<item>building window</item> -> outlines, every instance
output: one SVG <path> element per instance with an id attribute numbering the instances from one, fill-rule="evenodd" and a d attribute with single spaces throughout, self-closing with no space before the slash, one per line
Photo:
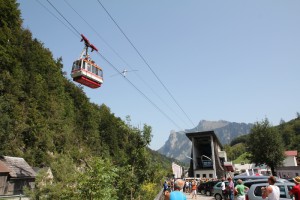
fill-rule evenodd
<path id="1" fill-rule="evenodd" d="M 209 178 L 213 178 L 213 174 L 209 174 Z"/>
<path id="2" fill-rule="evenodd" d="M 295 173 L 296 176 L 299 176 L 299 173 Z"/>
<path id="3" fill-rule="evenodd" d="M 206 178 L 206 174 L 203 174 L 202 177 L 205 178 Z"/>
<path id="4" fill-rule="evenodd" d="M 196 178 L 200 178 L 200 174 L 196 174 Z"/>

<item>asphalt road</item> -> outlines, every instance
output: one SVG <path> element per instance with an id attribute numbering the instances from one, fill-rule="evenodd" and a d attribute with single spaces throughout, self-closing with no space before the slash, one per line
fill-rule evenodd
<path id="1" fill-rule="evenodd" d="M 198 193 L 197 198 L 199 200 L 214 200 L 216 199 L 212 196 L 200 195 Z M 192 196 L 191 194 L 186 193 L 187 199 L 190 200 L 192 199 Z M 194 200 L 195 198 L 196 197 L 193 198 Z"/>

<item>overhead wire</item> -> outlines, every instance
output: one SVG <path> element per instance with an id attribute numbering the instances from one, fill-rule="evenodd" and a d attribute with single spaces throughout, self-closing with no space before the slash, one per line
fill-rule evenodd
<path id="1" fill-rule="evenodd" d="M 35 1 L 37 2 L 48 12 L 59 21 L 68 29 L 72 32 L 75 36 L 81 38 L 77 35 L 78 34 L 73 31 L 75 30 L 73 30 L 68 26 L 60 19 L 49 9 L 43 4 L 38 0 Z"/>
<path id="2" fill-rule="evenodd" d="M 81 35 L 81 33 L 67 20 L 55 6 L 48 0 L 47 1 L 53 8 L 54 9 L 55 9 L 60 16 L 75 30 L 78 34 L 79 35 Z"/>
<path id="3" fill-rule="evenodd" d="M 169 120 L 179 129 L 182 130 L 182 128 L 176 123 L 162 110 L 147 96 L 138 88 L 125 76 L 125 77 L 123 76 L 128 83 L 132 86 L 145 98 L 147 99 L 150 104 L 151 104 L 160 112 Z M 112 67 L 118 72 L 120 73 L 116 67 L 105 57 L 99 52 L 96 53 L 101 56 L 103 60 L 104 60 Z"/>
<path id="4" fill-rule="evenodd" d="M 130 44 L 147 66 L 156 78 L 167 92 L 169 95 L 184 114 L 193 126 L 195 126 L 195 125 L 191 119 L 181 106 L 179 104 L 175 98 L 170 91 L 158 76 L 146 60 L 140 52 L 129 38 L 125 33 L 121 27 L 118 24 L 108 11 L 100 1 L 101 0 L 97 0 L 98 2 L 107 14 L 117 27 Z"/>
<path id="5" fill-rule="evenodd" d="M 120 60 L 124 62 L 126 66 L 133 70 L 133 69 L 129 63 L 122 57 L 99 33 L 87 20 L 82 17 L 79 12 L 77 12 L 73 6 L 66 0 L 63 1 L 81 18 L 94 32 L 99 38 L 101 41 L 105 43 L 108 47 Z M 152 87 L 136 72 L 133 73 L 144 83 L 161 102 L 170 110 L 187 126 L 188 126 L 187 124 L 175 111 Z"/>
<path id="6" fill-rule="evenodd" d="M 126 77 L 123 76 L 128 83 L 133 87 L 155 108 L 164 116 L 179 129 L 182 130 L 182 128 L 171 118 L 161 109 L 146 95 L 137 87 Z M 74 31 L 78 33 L 78 35 L 81 35 L 79 31 L 72 25 L 70 21 L 68 21 L 58 9 L 48 0 L 47 1 L 66 22 L 74 29 Z M 104 60 L 117 72 L 121 75 L 122 75 L 122 72 L 119 71 L 117 67 L 116 67 L 104 56 L 100 53 L 101 52 L 96 51 L 99 56 Z M 67 25 L 63 23 L 65 26 Z"/>

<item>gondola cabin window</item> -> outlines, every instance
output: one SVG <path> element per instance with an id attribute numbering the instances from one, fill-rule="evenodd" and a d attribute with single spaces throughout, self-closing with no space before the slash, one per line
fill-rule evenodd
<path id="1" fill-rule="evenodd" d="M 86 64 L 85 61 L 82 60 L 82 69 L 86 69 L 86 66 L 85 68 Z"/>
<path id="2" fill-rule="evenodd" d="M 91 71 L 91 66 L 88 62 L 87 64 L 87 69 L 90 73 Z"/>
<path id="3" fill-rule="evenodd" d="M 80 60 L 78 60 L 73 63 L 72 70 L 79 70 L 80 68 Z"/>

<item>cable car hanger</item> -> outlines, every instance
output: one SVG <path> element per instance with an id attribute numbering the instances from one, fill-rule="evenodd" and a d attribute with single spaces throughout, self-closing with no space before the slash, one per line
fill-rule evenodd
<path id="1" fill-rule="evenodd" d="M 112 77 L 119 75 L 123 75 L 121 76 L 126 77 L 128 72 L 134 72 L 139 70 L 132 69 L 134 70 L 130 70 L 124 69 L 124 70 L 116 74 L 111 75 L 111 77 Z"/>
<path id="2" fill-rule="evenodd" d="M 74 81 L 91 88 L 96 88 L 100 87 L 103 82 L 103 74 L 102 70 L 91 58 L 88 53 L 88 49 L 91 48 L 91 52 L 96 51 L 98 52 L 98 49 L 92 44 L 89 41 L 82 33 L 81 36 L 81 42 L 84 42 L 84 48 L 81 54 L 79 59 L 73 62 L 73 68 L 72 66 L 71 76 L 73 80 Z"/>

